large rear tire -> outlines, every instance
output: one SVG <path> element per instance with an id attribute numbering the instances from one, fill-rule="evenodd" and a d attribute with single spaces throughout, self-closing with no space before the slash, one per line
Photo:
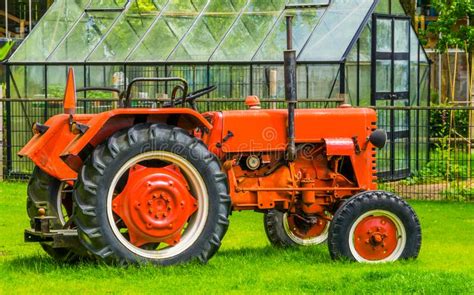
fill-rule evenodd
<path id="1" fill-rule="evenodd" d="M 97 147 L 82 168 L 74 193 L 75 221 L 79 228 L 79 237 L 86 248 L 98 258 L 109 263 L 129 264 L 134 263 L 149 263 L 163 265 L 182 263 L 197 259 L 203 263 L 208 261 L 217 251 L 228 228 L 231 201 L 229 196 L 227 178 L 221 169 L 220 163 L 201 141 L 191 136 L 182 129 L 162 124 L 140 124 L 129 129 L 118 132 L 105 143 Z"/>
<path id="2" fill-rule="evenodd" d="M 39 213 L 39 209 L 44 209 L 46 216 L 56 217 L 56 219 L 52 219 L 50 223 L 50 229 L 57 230 L 73 227 L 68 221 L 72 214 L 72 194 L 70 186 L 52 177 L 37 167 L 35 167 L 27 189 L 27 212 L 30 219 L 30 226 L 34 229 L 35 219 Z M 54 248 L 51 243 L 43 242 L 40 244 L 46 253 L 58 262 L 65 262 L 69 263 L 78 261 L 82 258 L 83 248 L 81 244 L 77 245 L 76 249 L 68 248 Z"/>
<path id="3" fill-rule="evenodd" d="M 332 259 L 344 258 L 355 261 L 367 263 L 390 262 L 402 259 L 417 258 L 421 247 L 421 229 L 417 215 L 411 207 L 402 199 L 390 193 L 381 191 L 371 191 L 361 193 L 351 198 L 336 211 L 329 230 L 328 245 Z"/>

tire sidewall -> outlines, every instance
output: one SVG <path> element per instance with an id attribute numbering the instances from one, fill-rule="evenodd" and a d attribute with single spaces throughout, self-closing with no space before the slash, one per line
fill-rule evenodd
<path id="1" fill-rule="evenodd" d="M 103 176 L 101 184 L 97 187 L 97 217 L 99 222 L 102 226 L 104 239 L 113 252 L 127 261 L 134 263 L 150 262 L 165 265 L 180 263 L 190 260 L 203 250 L 207 245 L 214 231 L 213 229 L 218 222 L 219 204 L 216 197 L 220 194 L 214 182 L 213 168 L 209 165 L 215 165 L 215 160 L 208 165 L 204 159 L 207 155 L 201 152 L 197 149 L 192 149 L 177 141 L 169 141 L 164 142 L 159 137 L 145 142 L 135 144 L 128 149 L 120 152 L 117 156 L 107 168 Z M 155 151 L 161 151 L 173 153 L 183 158 L 191 164 L 200 174 L 206 186 L 208 201 L 208 213 L 204 227 L 198 239 L 188 248 L 179 254 L 173 257 L 161 259 L 152 259 L 143 257 L 130 251 L 115 235 L 109 222 L 108 213 L 108 195 L 110 186 L 114 178 L 120 169 L 131 159 L 141 154 Z"/>
<path id="2" fill-rule="evenodd" d="M 387 211 L 395 215 L 399 218 L 406 233 L 406 242 L 403 251 L 396 260 L 401 259 L 416 258 L 420 249 L 421 241 L 421 234 L 419 222 L 415 213 L 407 203 L 394 195 L 384 192 L 376 191 L 378 192 L 365 192 L 355 196 L 339 208 L 335 214 L 329 230 L 329 236 L 331 255 L 334 258 L 340 258 L 344 256 L 353 261 L 357 261 L 350 248 L 350 236 L 352 227 L 359 217 L 368 212 L 376 210 L 379 211 Z M 367 194 L 371 194 L 377 198 L 366 198 Z"/>

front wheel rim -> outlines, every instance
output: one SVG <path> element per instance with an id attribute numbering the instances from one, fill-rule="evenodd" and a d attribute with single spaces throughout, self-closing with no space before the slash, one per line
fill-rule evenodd
<path id="1" fill-rule="evenodd" d="M 311 237 L 306 238 L 302 238 L 301 236 L 296 235 L 292 229 L 290 228 L 290 224 L 288 218 L 289 218 L 288 213 L 284 213 L 283 216 L 283 227 L 287 236 L 294 242 L 299 245 L 308 246 L 313 245 L 317 245 L 323 243 L 327 240 L 328 236 L 329 229 L 330 223 L 325 220 L 320 219 L 316 222 L 324 222 L 325 226 L 319 235 Z"/>
<path id="2" fill-rule="evenodd" d="M 160 260 L 176 257 L 184 252 L 192 246 L 203 232 L 207 219 L 209 207 L 209 203 L 206 185 L 200 174 L 194 166 L 187 160 L 176 154 L 164 151 L 153 151 L 135 156 L 124 164 L 114 177 L 107 195 L 107 216 L 108 222 L 115 236 L 123 246 L 133 253 L 143 258 Z M 146 161 L 162 161 L 176 166 L 184 176 L 189 184 L 189 188 L 196 200 L 198 205 L 197 208 L 189 219 L 185 227 L 179 241 L 175 245 L 160 249 L 150 250 L 141 248 L 134 245 L 123 233 L 117 225 L 117 221 L 114 215 L 114 200 L 117 196 L 115 190 L 119 181 L 125 173 L 140 163 Z"/>
<path id="3" fill-rule="evenodd" d="M 405 248 L 407 240 L 407 236 L 405 228 L 399 217 L 391 212 L 384 210 L 372 210 L 361 215 L 353 224 L 349 233 L 349 248 L 356 261 L 369 263 L 390 262 L 395 261 L 400 258 Z"/>

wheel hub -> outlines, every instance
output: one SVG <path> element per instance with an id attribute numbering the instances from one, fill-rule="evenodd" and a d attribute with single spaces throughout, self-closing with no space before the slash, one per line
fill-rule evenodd
<path id="1" fill-rule="evenodd" d="M 320 236 L 325 230 L 327 226 L 327 221 L 321 218 L 316 218 L 309 220 L 304 219 L 294 214 L 287 216 L 289 229 L 293 232 L 294 235 L 302 239 L 309 239 Z"/>
<path id="2" fill-rule="evenodd" d="M 399 239 L 396 226 L 392 220 L 385 216 L 368 216 L 362 220 L 357 225 L 354 232 L 354 247 L 358 254 L 365 259 L 373 261 L 382 260 L 390 256 L 394 252 L 397 247 Z"/>
<path id="3" fill-rule="evenodd" d="M 168 166 L 164 168 L 149 168 L 139 165 L 135 165 L 130 169 L 127 183 L 124 189 L 112 202 L 113 212 L 121 218 L 127 227 L 130 241 L 132 244 L 138 247 L 148 244 L 164 242 L 169 245 L 176 245 L 180 241 L 183 230 L 189 219 L 198 210 L 198 202 L 190 193 L 187 182 L 177 167 L 173 165 Z"/>

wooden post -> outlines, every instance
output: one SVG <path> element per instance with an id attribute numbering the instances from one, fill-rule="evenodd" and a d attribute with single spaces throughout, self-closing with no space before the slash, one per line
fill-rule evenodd
<path id="1" fill-rule="evenodd" d="M 25 20 L 21 20 L 20 23 L 20 27 L 19 38 L 22 39 L 25 37 Z"/>
<path id="2" fill-rule="evenodd" d="M 270 70 L 269 75 L 269 90 L 270 98 L 276 100 L 277 98 L 277 70 Z M 277 106 L 276 102 L 273 102 L 272 104 L 272 108 L 276 110 Z"/>

